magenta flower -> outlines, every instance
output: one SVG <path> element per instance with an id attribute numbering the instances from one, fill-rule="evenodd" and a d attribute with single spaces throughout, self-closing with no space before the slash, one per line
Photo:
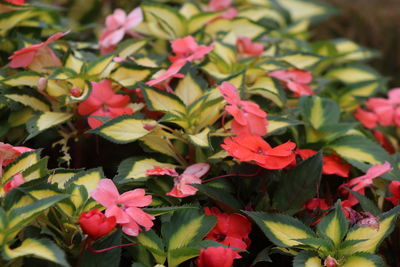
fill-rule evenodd
<path id="1" fill-rule="evenodd" d="M 96 190 L 91 191 L 90 194 L 92 198 L 107 208 L 105 212 L 106 217 L 110 217 L 114 216 L 116 219 L 116 223 L 122 225 L 122 231 L 128 235 L 133 236 L 137 236 L 141 230 L 141 225 L 147 231 L 154 225 L 152 221 L 155 217 L 143 211 L 140 207 L 144 207 L 150 205 L 152 201 L 152 195 L 145 195 L 145 189 L 137 189 L 126 192 L 120 195 L 112 180 L 108 179 L 101 179 L 98 184 Z"/>
<path id="2" fill-rule="evenodd" d="M 149 81 L 145 84 L 152 86 L 170 78 L 177 74 L 180 70 L 187 62 L 191 62 L 195 60 L 203 60 L 205 55 L 207 55 L 213 48 L 213 44 L 206 46 L 201 46 L 196 43 L 195 39 L 191 35 L 183 38 L 172 41 L 171 44 L 172 50 L 175 54 L 174 56 L 170 56 L 169 59 L 172 63 L 172 64 L 164 73 L 159 76 L 154 80 Z"/>
<path id="3" fill-rule="evenodd" d="M 294 93 L 295 96 L 308 95 L 313 95 L 314 93 L 308 85 L 312 80 L 312 74 L 308 71 L 301 70 L 295 69 L 290 70 L 276 70 L 269 73 L 268 76 L 275 78 L 285 83 L 285 86 Z"/>
<path id="4" fill-rule="evenodd" d="M 267 114 L 255 103 L 241 100 L 238 94 L 237 90 L 234 85 L 228 82 L 223 82 L 219 88 L 224 98 L 228 104 L 225 108 L 227 112 L 233 116 L 233 119 L 231 127 L 233 132 L 237 135 L 252 134 L 262 136 L 266 134 L 266 127 L 268 123 L 266 118 Z"/>
<path id="5" fill-rule="evenodd" d="M 167 195 L 179 198 L 187 197 L 188 196 L 195 195 L 198 189 L 189 184 L 201 184 L 201 177 L 209 171 L 211 165 L 204 163 L 197 163 L 187 167 L 185 171 L 179 176 L 174 178 L 174 186 L 172 190 L 165 195 Z"/>
<path id="6" fill-rule="evenodd" d="M 365 175 L 351 179 L 350 181 L 340 186 L 339 189 L 342 194 L 348 194 L 348 199 L 343 201 L 345 206 L 350 207 L 357 205 L 358 201 L 353 194 L 349 194 L 349 193 L 344 187 L 350 188 L 352 190 L 362 195 L 366 194 L 365 193 L 365 187 L 372 185 L 374 179 L 386 173 L 391 171 L 392 169 L 389 163 L 385 162 L 384 164 L 378 164 L 374 165 L 368 169 Z"/>
<path id="7" fill-rule="evenodd" d="M 128 95 L 124 95 L 116 94 L 113 90 L 111 85 L 111 81 L 107 80 L 103 80 L 99 82 L 92 82 L 92 90 L 90 95 L 87 99 L 80 103 L 78 107 L 78 111 L 80 115 L 91 115 L 88 119 L 88 123 L 91 128 L 96 128 L 102 125 L 104 123 L 93 116 L 107 117 L 110 118 L 114 118 L 124 114 L 131 115 L 134 111 L 130 108 L 126 106 L 130 103 L 130 98 Z"/>
<path id="8" fill-rule="evenodd" d="M 44 42 L 37 44 L 31 45 L 22 49 L 15 51 L 11 57 L 7 58 L 12 61 L 8 64 L 12 68 L 28 67 L 35 71 L 42 72 L 46 71 L 46 67 L 58 66 L 62 66 L 60 61 L 52 49 L 47 45 L 57 40 L 65 35 L 69 33 L 69 31 L 63 33 L 60 32 L 55 34 L 50 37 Z"/>
<path id="9" fill-rule="evenodd" d="M 99 45 L 101 53 L 103 54 L 112 52 L 116 46 L 123 38 L 126 33 L 134 37 L 139 36 L 133 32 L 132 28 L 138 25 L 143 21 L 143 16 L 142 11 L 139 6 L 133 10 L 127 15 L 125 11 L 121 9 L 116 9 L 113 14 L 107 16 L 106 21 L 106 27 L 103 31 L 100 36 Z"/>

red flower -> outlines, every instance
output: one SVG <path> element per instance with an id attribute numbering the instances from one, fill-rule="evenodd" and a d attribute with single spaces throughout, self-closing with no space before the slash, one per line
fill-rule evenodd
<path id="1" fill-rule="evenodd" d="M 90 96 L 78 106 L 78 111 L 80 115 L 92 115 L 88 119 L 88 123 L 91 128 L 96 128 L 102 125 L 103 122 L 93 117 L 94 116 L 113 118 L 117 117 L 121 115 L 126 114 L 130 115 L 133 113 L 132 109 L 127 107 L 130 101 L 130 97 L 126 95 L 122 95 L 116 94 L 113 90 L 111 85 L 111 81 L 107 80 L 103 80 L 99 82 L 92 82 L 92 90 Z"/>
<path id="2" fill-rule="evenodd" d="M 146 175 L 150 175 L 148 176 L 155 175 L 164 175 L 173 176 L 177 176 L 179 175 L 173 167 L 169 167 L 153 166 L 153 169 L 150 169 L 146 170 Z"/>
<path id="3" fill-rule="evenodd" d="M 312 74 L 308 71 L 301 70 L 295 69 L 290 70 L 276 70 L 269 73 L 268 76 L 273 77 L 285 83 L 286 87 L 293 92 L 295 96 L 308 95 L 313 95 L 314 93 L 312 89 L 308 85 L 312 80 Z"/>
<path id="4" fill-rule="evenodd" d="M 384 198 L 392 202 L 394 206 L 398 205 L 400 201 L 400 181 L 392 181 L 389 186 L 389 190 L 392 195 L 393 196 Z"/>
<path id="5" fill-rule="evenodd" d="M 373 134 L 375 138 L 378 142 L 387 152 L 391 154 L 395 154 L 395 149 L 389 139 L 385 137 L 385 136 L 381 131 L 375 130 L 374 129 Z"/>
<path id="6" fill-rule="evenodd" d="M 202 249 L 201 248 L 199 257 L 195 262 L 198 267 L 231 267 L 235 258 L 236 254 L 232 249 L 223 247 L 209 247 L 206 249 Z"/>
<path id="7" fill-rule="evenodd" d="M 250 243 L 250 239 L 248 237 L 251 231 L 251 224 L 246 217 L 236 213 L 230 214 L 222 213 L 218 208 L 214 207 L 210 208 L 206 207 L 205 212 L 206 215 L 215 215 L 217 218 L 217 223 L 215 227 L 209 232 L 205 239 L 209 240 L 213 240 L 225 245 L 241 249 L 246 249 Z M 240 258 L 240 255 L 235 251 L 236 258 Z"/>
<path id="8" fill-rule="evenodd" d="M 82 229 L 90 238 L 95 240 L 110 233 L 116 226 L 116 219 L 114 216 L 110 217 L 107 217 L 96 208 L 86 213 L 81 213 L 78 221 Z"/>
<path id="9" fill-rule="evenodd" d="M 327 204 L 325 199 L 315 198 L 310 198 L 312 199 L 308 199 L 305 204 L 304 207 L 306 209 L 313 212 L 317 210 L 327 210 L 329 207 L 329 205 Z"/>
<path id="10" fill-rule="evenodd" d="M 253 161 L 260 166 L 267 169 L 283 169 L 295 160 L 295 154 L 293 151 L 297 145 L 290 141 L 273 148 L 263 139 L 257 135 L 241 135 L 233 138 L 229 137 L 225 138 L 224 143 L 220 146 L 224 149 L 232 156 L 241 161 Z"/>
<path id="11" fill-rule="evenodd" d="M 18 5 L 24 5 L 25 4 L 25 0 L 6 0 L 6 2 L 13 3 L 11 4 Z"/>
<path id="12" fill-rule="evenodd" d="M 334 174 L 343 177 L 347 177 L 349 176 L 350 166 L 349 164 L 343 162 L 343 160 L 338 156 L 334 154 L 329 154 L 331 155 L 324 155 L 323 158 L 323 166 L 322 173 L 325 174 L 330 175 Z M 299 149 L 296 153 L 304 160 L 308 158 L 317 153 L 318 152 L 310 149 Z"/>
<path id="13" fill-rule="evenodd" d="M 354 114 L 354 117 L 359 121 L 360 121 L 363 126 L 369 129 L 371 129 L 377 126 L 378 120 L 378 118 L 376 114 L 365 110 L 360 107 L 359 106 Z"/>
<path id="14" fill-rule="evenodd" d="M 266 127 L 268 123 L 266 118 L 267 114 L 255 103 L 241 100 L 238 94 L 237 90 L 234 85 L 228 82 L 223 82 L 219 89 L 224 98 L 228 104 L 225 108 L 227 112 L 233 116 L 232 126 L 232 130 L 236 135 L 253 134 L 262 136 L 266 134 Z"/>

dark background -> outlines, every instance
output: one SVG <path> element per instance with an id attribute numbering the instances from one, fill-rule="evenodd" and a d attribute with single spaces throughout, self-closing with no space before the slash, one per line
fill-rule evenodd
<path id="1" fill-rule="evenodd" d="M 344 37 L 352 40 L 364 46 L 380 51 L 381 56 L 371 61 L 371 64 L 386 76 L 390 78 L 389 84 L 391 88 L 396 87 L 400 87 L 400 0 L 319 0 L 338 7 L 341 11 L 339 15 L 331 18 L 327 21 L 318 25 L 314 30 L 314 35 L 313 39 L 320 40 Z"/>

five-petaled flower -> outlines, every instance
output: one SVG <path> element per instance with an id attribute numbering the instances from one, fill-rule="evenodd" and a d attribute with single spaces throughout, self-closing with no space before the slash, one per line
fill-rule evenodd
<path id="1" fill-rule="evenodd" d="M 152 80 L 145 83 L 151 86 L 155 85 L 172 77 L 176 75 L 180 70 L 187 62 L 191 62 L 195 60 L 203 60 L 204 56 L 208 54 L 214 48 L 213 44 L 206 46 L 202 46 L 197 44 L 195 40 L 192 36 L 188 36 L 183 38 L 172 41 L 171 44 L 172 50 L 175 54 L 174 56 L 170 56 L 169 59 L 172 63 L 172 64 L 165 72 L 160 75 L 154 80 Z"/>
<path id="2" fill-rule="evenodd" d="M 229 248 L 224 247 L 220 246 L 222 247 L 209 247 L 205 249 L 201 249 L 199 257 L 195 262 L 198 267 L 231 267 L 236 256 L 236 252 Z"/>
<path id="3" fill-rule="evenodd" d="M 236 213 L 230 214 L 222 213 L 218 208 L 214 207 L 210 208 L 206 207 L 205 212 L 206 215 L 213 215 L 217 217 L 217 223 L 213 229 L 209 232 L 205 238 L 207 240 L 213 240 L 218 242 L 227 246 L 245 250 L 250 244 L 250 240 L 248 236 L 251 231 L 251 224 L 249 220 L 244 216 Z M 237 251 L 236 258 L 241 258 Z"/>
<path id="4" fill-rule="evenodd" d="M 220 146 L 223 148 L 232 156 L 243 162 L 253 162 L 262 167 L 268 169 L 283 169 L 295 160 L 295 154 L 293 151 L 297 145 L 290 141 L 273 148 L 261 137 L 257 135 L 241 135 L 236 137 L 229 137 L 225 138 L 224 143 Z"/>
<path id="5" fill-rule="evenodd" d="M 209 171 L 210 165 L 206 163 L 197 163 L 187 167 L 185 171 L 180 175 L 174 178 L 174 186 L 170 192 L 166 193 L 167 195 L 179 198 L 195 195 L 198 189 L 190 185 L 193 184 L 201 184 L 202 180 L 200 178 Z"/>
<path id="6" fill-rule="evenodd" d="M 236 135 L 253 134 L 262 136 L 266 134 L 266 128 L 268 124 L 267 118 L 267 114 L 255 103 L 248 101 L 241 100 L 237 91 L 233 84 L 227 82 L 223 82 L 219 88 L 221 93 L 228 104 L 225 108 L 227 112 L 233 116 L 233 120 L 231 126 L 232 130 Z"/>
<path id="7" fill-rule="evenodd" d="M 106 27 L 103 31 L 100 36 L 99 45 L 101 53 L 103 54 L 112 52 L 116 46 L 123 38 L 127 34 L 136 37 L 137 35 L 131 29 L 140 24 L 143 20 L 143 16 L 142 11 L 140 7 L 133 9 L 127 16 L 125 11 L 121 9 L 116 9 L 113 14 L 107 16 L 106 21 Z"/>
<path id="8" fill-rule="evenodd" d="M 96 128 L 102 125 L 104 123 L 95 117 L 95 116 L 111 118 L 114 118 L 124 114 L 131 115 L 134 111 L 130 108 L 126 106 L 130 103 L 130 98 L 128 95 L 124 95 L 116 94 L 113 90 L 111 85 L 111 81 L 107 80 L 103 80 L 99 82 L 92 82 L 92 90 L 90 95 L 87 99 L 80 103 L 78 107 L 78 111 L 80 115 L 86 115 L 90 114 L 90 117 L 88 119 L 88 123 L 91 128 Z"/>
<path id="9" fill-rule="evenodd" d="M 34 44 L 14 52 L 8 59 L 12 61 L 8 65 L 13 68 L 27 67 L 34 71 L 41 72 L 45 72 L 49 70 L 45 69 L 48 67 L 61 66 L 61 62 L 52 49 L 48 47 L 49 44 L 57 40 L 65 35 L 69 33 L 69 31 L 63 33 L 59 32 L 55 34 L 50 37 L 44 42 L 38 44 Z"/>
<path id="10" fill-rule="evenodd" d="M 152 195 L 145 195 L 145 189 L 135 189 L 124 193 L 120 195 L 112 180 L 108 179 L 101 179 L 98 184 L 96 189 L 90 192 L 92 198 L 101 204 L 106 207 L 105 216 L 110 217 L 114 216 L 116 219 L 116 223 L 122 225 L 122 231 L 128 235 L 133 236 L 137 236 L 141 230 L 140 225 L 147 231 L 154 225 L 152 221 L 156 218 L 139 208 L 150 205 L 152 201 Z"/>
<path id="11" fill-rule="evenodd" d="M 313 95 L 314 93 L 312 89 L 308 85 L 312 80 L 312 76 L 309 71 L 294 69 L 290 70 L 276 70 L 269 73 L 268 75 L 277 79 L 285 83 L 286 87 L 293 92 L 296 97 L 304 95 Z"/>
<path id="12" fill-rule="evenodd" d="M 85 212 L 81 213 L 78 221 L 84 233 L 86 233 L 92 240 L 96 240 L 101 237 L 106 235 L 115 229 L 116 225 L 116 218 L 113 216 L 107 217 L 101 212 L 96 208 L 86 213 Z"/>

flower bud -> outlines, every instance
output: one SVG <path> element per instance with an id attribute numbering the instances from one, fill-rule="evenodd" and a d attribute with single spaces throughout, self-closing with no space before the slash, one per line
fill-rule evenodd
<path id="1" fill-rule="evenodd" d="M 45 77 L 41 77 L 40 79 L 39 77 L 37 88 L 40 91 L 44 91 L 46 89 L 48 81 Z"/>
<path id="2" fill-rule="evenodd" d="M 81 96 L 82 92 L 81 89 L 75 87 L 75 88 L 70 89 L 70 93 L 73 97 L 77 97 Z"/>
<path id="3" fill-rule="evenodd" d="M 330 256 L 329 256 L 325 259 L 324 264 L 324 266 L 329 267 L 335 267 L 337 266 L 337 262 L 336 259 Z"/>
<path id="4" fill-rule="evenodd" d="M 97 209 L 94 209 L 86 213 L 82 213 L 78 221 L 84 233 L 86 233 L 91 238 L 95 240 L 110 233 L 116 226 L 116 219 L 114 216 L 110 217 L 107 217 Z"/>
<path id="5" fill-rule="evenodd" d="M 206 249 L 201 249 L 199 257 L 195 262 L 198 267 L 231 267 L 236 256 L 236 254 L 231 248 L 221 247 L 209 247 Z"/>

